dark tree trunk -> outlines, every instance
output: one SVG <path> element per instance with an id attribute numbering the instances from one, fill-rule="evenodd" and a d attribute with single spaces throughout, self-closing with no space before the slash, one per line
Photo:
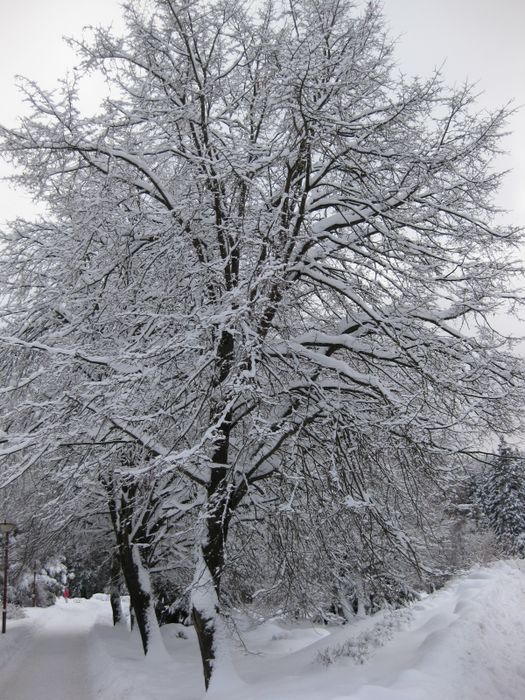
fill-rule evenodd
<path id="1" fill-rule="evenodd" d="M 123 614 L 122 610 L 121 597 L 119 591 L 111 591 L 110 596 L 110 603 L 112 611 L 113 625 L 115 626 L 121 623 L 123 619 Z"/>
<path id="2" fill-rule="evenodd" d="M 225 546 L 230 516 L 228 501 L 225 496 L 227 471 L 224 465 L 216 465 L 208 489 L 208 508 L 202 542 L 198 558 L 192 594 L 192 619 L 198 638 L 202 661 L 206 689 L 208 689 L 214 669 L 217 651 L 217 627 L 221 624 L 219 607 L 221 580 L 224 564 Z"/>
<path id="3" fill-rule="evenodd" d="M 121 572 L 118 554 L 116 552 L 112 555 L 111 570 L 110 593 L 110 602 L 112 610 L 113 621 L 114 627 L 123 621 L 123 615 L 120 591 L 120 582 Z"/>
<path id="4" fill-rule="evenodd" d="M 153 646 L 162 654 L 166 654 L 155 612 L 149 574 L 142 562 L 137 543 L 130 541 L 129 529 L 132 518 L 132 506 L 134 494 L 134 486 L 121 490 L 119 508 L 111 491 L 112 483 L 105 486 L 111 494 L 109 498 L 109 509 L 116 538 L 121 569 L 130 597 L 131 627 L 136 623 L 138 627 L 145 655 L 149 654 Z"/>
<path id="5" fill-rule="evenodd" d="M 225 643 L 224 625 L 220 609 L 221 583 L 225 559 L 225 549 L 230 521 L 234 511 L 244 494 L 244 486 L 234 489 L 229 481 L 229 452 L 232 415 L 228 410 L 219 428 L 220 437 L 216 444 L 212 459 L 213 467 L 207 487 L 207 501 L 203 534 L 197 557 L 196 570 L 192 588 L 191 607 L 191 615 L 198 639 L 202 660 L 205 686 L 208 691 L 211 680 L 217 671 L 216 662 L 219 642 Z M 234 358 L 234 336 L 228 331 L 223 330 L 220 334 L 217 350 L 217 367 L 216 386 L 219 387 L 229 376 Z M 236 264 L 232 265 L 226 281 L 227 287 L 234 282 L 237 273 Z M 216 414 L 220 415 L 225 406 L 217 407 Z M 227 658 L 227 653 L 222 655 L 223 659 Z"/>
<path id="6" fill-rule="evenodd" d="M 208 508 L 202 542 L 199 553 L 192 593 L 192 620 L 197 634 L 202 660 L 205 684 L 207 690 L 215 670 L 219 639 L 223 641 L 224 623 L 222 619 L 220 607 L 221 583 L 225 560 L 225 549 L 231 517 L 243 494 L 240 488 L 231 493 L 227 479 L 227 469 L 222 465 L 216 467 L 208 489 Z"/>
<path id="7" fill-rule="evenodd" d="M 218 633 L 222 623 L 217 592 L 217 584 L 210 572 L 209 564 L 204 559 L 204 547 L 198 554 L 198 560 L 192 594 L 192 608 L 191 617 L 198 639 L 202 662 L 205 686 L 208 690 L 213 675 L 216 670 L 216 665 L 218 637 Z"/>
<path id="8" fill-rule="evenodd" d="M 127 542 L 124 535 L 119 547 L 121 565 L 124 578 L 130 597 L 130 606 L 133 611 L 133 618 L 138 627 L 145 655 L 150 651 L 152 637 L 159 633 L 154 608 L 154 603 L 151 591 L 145 583 L 145 577 L 146 573 L 141 564 L 139 552 Z"/>
<path id="9" fill-rule="evenodd" d="M 208 690 L 213 670 L 215 658 L 215 639 L 216 629 L 215 618 L 204 615 L 193 605 L 191 617 L 197 635 L 203 668 L 203 672 L 206 690 Z"/>

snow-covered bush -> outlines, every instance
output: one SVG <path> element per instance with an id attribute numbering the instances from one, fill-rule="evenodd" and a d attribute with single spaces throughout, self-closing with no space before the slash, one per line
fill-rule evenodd
<path id="1" fill-rule="evenodd" d="M 178 581 L 171 580 L 167 575 L 153 577 L 153 583 L 156 601 L 155 604 L 155 612 L 160 626 L 168 624 L 177 623 L 185 625 L 191 624 L 191 614 L 189 596 L 187 591 L 188 585 L 184 589 L 180 584 L 180 577 Z"/>
<path id="2" fill-rule="evenodd" d="M 7 619 L 21 619 L 25 617 L 25 613 L 23 607 L 19 605 L 8 603 L 7 608 Z"/>
<path id="3" fill-rule="evenodd" d="M 407 609 L 402 610 L 388 611 L 382 615 L 372 627 L 357 634 L 340 643 L 328 647 L 318 652 L 315 658 L 315 662 L 327 667 L 331 665 L 341 658 L 348 658 L 357 664 L 363 664 L 373 654 L 375 650 L 385 645 L 401 627 L 411 620 L 411 612 Z"/>
<path id="4" fill-rule="evenodd" d="M 13 599 L 16 604 L 26 607 L 31 607 L 34 599 L 37 607 L 47 607 L 54 604 L 56 598 L 62 595 L 63 589 L 69 581 L 69 577 L 66 564 L 59 558 L 51 560 L 37 570 L 32 572 L 26 571 L 19 576 L 13 592 Z"/>

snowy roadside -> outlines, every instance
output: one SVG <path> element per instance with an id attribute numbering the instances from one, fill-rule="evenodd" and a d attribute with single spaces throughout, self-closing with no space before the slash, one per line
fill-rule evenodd
<path id="1" fill-rule="evenodd" d="M 412 605 L 409 612 L 383 613 L 340 628 L 305 625 L 290 626 L 274 619 L 242 630 L 242 644 L 234 643 L 232 651 L 239 678 L 232 678 L 212 693 L 214 700 L 481 700 L 523 700 L 525 696 L 525 672 L 522 667 L 525 650 L 525 564 L 521 561 L 511 561 L 472 571 L 449 584 L 442 590 Z M 112 629 L 109 604 L 103 595 L 90 600 L 75 600 L 43 610 L 29 610 L 27 619 L 11 621 L 7 634 L 0 641 L 0 697 L 4 700 L 21 700 L 37 697 L 41 700 L 200 700 L 204 691 L 194 629 L 169 624 L 162 630 L 170 658 L 143 658 L 139 637 L 129 634 L 126 628 Z"/>

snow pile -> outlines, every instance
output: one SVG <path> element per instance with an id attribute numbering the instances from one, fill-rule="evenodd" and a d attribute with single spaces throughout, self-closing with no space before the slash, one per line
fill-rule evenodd
<path id="1" fill-rule="evenodd" d="M 492 567 L 475 570 L 406 610 L 380 613 L 341 628 L 303 625 L 288 626 L 278 619 L 238 627 L 242 641 L 232 642 L 232 654 L 237 676 L 213 689 L 214 700 L 498 700 L 523 700 L 525 696 L 525 563 L 521 561 L 499 562 Z M 143 657 L 138 634 L 130 634 L 123 626 L 113 629 L 108 601 L 101 595 L 89 600 L 73 599 L 68 605 L 61 600 L 53 608 L 29 610 L 27 619 L 12 621 L 0 641 L 0 697 L 4 700 L 22 700 L 37 697 L 41 700 L 157 700 L 200 700 L 205 695 L 195 630 L 172 624 L 161 629 L 171 659 Z"/>

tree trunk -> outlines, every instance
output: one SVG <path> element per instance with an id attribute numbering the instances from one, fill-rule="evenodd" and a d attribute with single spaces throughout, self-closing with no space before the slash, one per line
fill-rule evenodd
<path id="1" fill-rule="evenodd" d="M 149 574 L 142 564 L 140 554 L 136 545 L 129 544 L 124 536 L 119 547 L 122 571 L 130 596 L 130 604 L 134 614 L 134 618 L 139 630 L 145 655 L 158 654 L 165 656 L 167 653 L 161 635 L 159 626 L 156 618 Z"/>
<path id="2" fill-rule="evenodd" d="M 354 610 L 354 604 L 349 599 L 345 592 L 339 590 L 338 600 L 339 604 L 343 617 L 346 622 L 352 622 L 355 618 L 357 610 Z"/>
<path id="3" fill-rule="evenodd" d="M 201 654 L 204 676 L 206 691 L 222 677 L 226 678 L 230 686 L 237 675 L 230 658 L 225 624 L 220 611 L 216 582 L 205 559 L 206 546 L 199 546 L 197 553 L 196 571 L 193 581 L 191 599 L 192 619 L 197 635 Z"/>
<path id="4" fill-rule="evenodd" d="M 205 562 L 201 549 L 197 554 L 197 562 L 191 596 L 191 615 L 193 624 L 197 634 L 203 667 L 205 686 L 208 690 L 216 659 L 216 632 L 219 610 L 218 599 L 211 573 Z"/>
<path id="5" fill-rule="evenodd" d="M 120 486 L 118 506 L 115 496 L 115 490 L 113 480 L 103 482 L 108 494 L 108 502 L 109 510 L 117 543 L 120 566 L 130 597 L 130 614 L 132 631 L 135 621 L 138 627 L 145 655 L 150 656 L 154 651 L 157 656 L 167 656 L 154 608 L 154 604 L 149 573 L 142 563 L 138 544 L 130 539 L 130 525 L 132 521 L 134 496 L 136 495 L 137 483 Z M 139 543 L 144 539 L 138 538 Z"/>
<path id="6" fill-rule="evenodd" d="M 114 552 L 112 556 L 111 569 L 110 592 L 110 602 L 112 610 L 113 622 L 114 626 L 120 624 L 124 619 L 121 600 L 120 589 L 120 575 L 121 573 L 118 555 Z"/>
<path id="7" fill-rule="evenodd" d="M 207 503 L 203 520 L 204 532 L 197 546 L 196 569 L 192 586 L 191 603 L 191 615 L 198 639 L 201 654 L 206 691 L 220 676 L 227 675 L 229 683 L 236 675 L 229 654 L 226 630 L 220 609 L 221 580 L 224 568 L 225 550 L 229 524 L 233 512 L 243 496 L 242 488 L 232 489 L 230 484 L 228 462 L 232 414 L 227 410 L 218 431 L 220 437 L 217 441 L 213 455 L 211 475 L 207 487 Z M 228 377 L 231 369 L 234 355 L 234 337 L 229 331 L 222 330 L 217 350 L 217 370 L 216 387 L 220 386 Z M 220 415 L 226 406 L 222 406 L 219 411 L 216 406 L 216 414 Z M 233 277 L 237 273 L 232 269 Z"/>
<path id="8" fill-rule="evenodd" d="M 202 520 L 204 530 L 197 546 L 195 575 L 192 586 L 191 603 L 191 615 L 198 639 L 202 660 L 206 690 L 220 677 L 226 677 L 231 685 L 233 677 L 238 679 L 230 657 L 225 624 L 220 610 L 221 582 L 225 560 L 225 550 L 230 520 L 234 511 L 244 496 L 244 484 L 233 489 L 228 482 L 228 471 L 223 463 L 216 464 L 208 489 L 208 497 L 205 516 Z"/>
<path id="9" fill-rule="evenodd" d="M 120 593 L 117 591 L 112 590 L 110 594 L 110 603 L 112 611 L 113 625 L 116 626 L 120 624 L 123 620 L 123 613 L 122 609 Z"/>

